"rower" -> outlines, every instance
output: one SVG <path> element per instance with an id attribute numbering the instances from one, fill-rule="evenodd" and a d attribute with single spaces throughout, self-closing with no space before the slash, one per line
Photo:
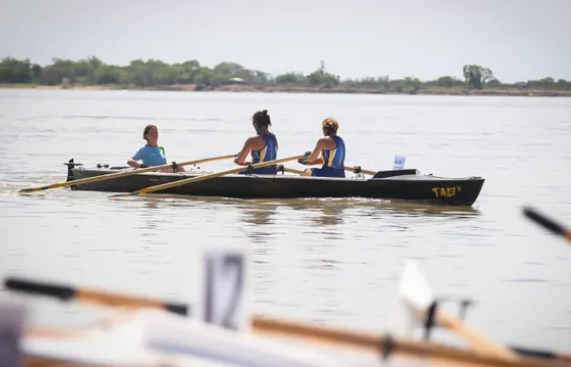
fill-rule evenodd
<path id="1" fill-rule="evenodd" d="M 144 128 L 143 137 L 147 142 L 147 144 L 140 148 L 133 156 L 128 159 L 127 164 L 132 167 L 137 168 L 145 168 L 151 166 L 165 165 L 167 161 L 164 148 L 162 146 L 158 146 L 158 129 L 154 124 L 149 124 Z M 179 172 L 185 171 L 184 166 L 176 166 L 176 171 Z M 173 172 L 173 168 L 161 169 L 160 172 Z M 137 162 L 142 160 L 142 163 Z"/>
<path id="2" fill-rule="evenodd" d="M 271 125 L 271 120 L 267 110 L 262 111 L 258 111 L 253 115 L 252 120 L 256 135 L 248 138 L 245 143 L 242 149 L 237 155 L 233 163 L 240 165 L 247 165 L 265 162 L 277 159 L 278 144 L 276 136 L 268 130 Z M 238 172 L 240 174 L 277 174 L 277 165 L 262 167 Z M 252 162 L 246 162 L 245 159 L 251 151 Z"/>
<path id="3" fill-rule="evenodd" d="M 329 117 L 322 122 L 322 129 L 324 137 L 319 139 L 315 148 L 311 154 L 307 153 L 303 159 L 299 159 L 298 162 L 305 165 L 311 165 L 322 164 L 322 168 L 307 168 L 300 176 L 329 177 L 345 177 L 344 161 L 346 153 L 345 144 L 343 140 L 337 133 L 339 125 L 336 119 Z"/>

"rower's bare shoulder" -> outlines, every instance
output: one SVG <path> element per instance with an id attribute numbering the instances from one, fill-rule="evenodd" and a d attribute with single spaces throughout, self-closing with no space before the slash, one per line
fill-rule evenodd
<path id="1" fill-rule="evenodd" d="M 253 136 L 251 136 L 246 139 L 246 144 L 251 145 L 258 143 L 260 140 L 261 138 L 263 142 L 263 140 L 264 139 L 257 135 Z"/>
<path id="2" fill-rule="evenodd" d="M 333 139 L 329 136 L 323 136 L 325 137 L 321 137 L 318 141 L 318 145 L 323 148 L 328 149 L 334 148 L 336 145 L 335 140 Z"/>

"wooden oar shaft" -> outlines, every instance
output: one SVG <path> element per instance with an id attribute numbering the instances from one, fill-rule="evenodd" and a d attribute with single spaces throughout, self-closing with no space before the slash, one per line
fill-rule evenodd
<path id="1" fill-rule="evenodd" d="M 163 165 L 118 172 L 114 173 L 74 180 L 58 183 L 40 187 L 30 188 L 25 188 L 18 191 L 19 193 L 39 191 L 58 188 L 67 186 L 83 184 L 118 178 L 148 172 L 156 171 L 165 168 L 172 167 L 172 164 L 167 164 Z M 222 156 L 214 157 L 176 163 L 179 166 L 183 166 L 214 161 L 232 158 L 236 155 L 226 155 Z"/>
<path id="2" fill-rule="evenodd" d="M 512 350 L 496 343 L 469 326 L 467 324 L 439 309 L 436 314 L 436 319 L 439 324 L 454 331 L 471 344 L 476 350 L 484 353 L 497 355 L 498 357 L 513 360 L 518 359 L 518 355 Z"/>
<path id="3" fill-rule="evenodd" d="M 469 364 L 482 364 L 488 366 L 550 366 L 544 361 L 531 358 L 521 359 L 506 359 L 495 355 L 474 353 L 467 350 L 436 344 L 432 342 L 423 342 L 399 340 L 369 332 L 349 330 L 347 329 L 321 325 L 317 326 L 289 320 L 276 320 L 259 316 L 253 318 L 252 322 L 255 333 L 286 337 L 300 338 L 317 342 L 325 342 L 339 346 L 354 347 L 380 355 L 384 353 L 394 353 L 414 356 L 424 358 L 441 358 L 459 362 L 465 362 Z"/>
<path id="4" fill-rule="evenodd" d="M 10 277 L 5 280 L 5 287 L 8 289 L 21 292 L 35 294 L 40 294 L 53 297 L 65 301 L 75 300 L 82 302 L 96 304 L 102 304 L 108 306 L 137 308 L 138 307 L 148 307 L 165 309 L 171 312 L 183 315 L 187 315 L 189 313 L 187 304 L 168 303 L 152 299 L 102 291 L 85 288 L 76 288 L 49 283 L 26 280 L 20 278 Z"/>
<path id="5" fill-rule="evenodd" d="M 175 181 L 163 184 L 147 187 L 140 190 L 129 193 L 112 195 L 111 197 L 117 197 L 128 196 L 157 191 L 188 184 L 202 181 L 221 176 L 240 172 L 249 168 L 241 165 L 241 167 L 226 170 L 203 175 L 196 177 L 189 178 Z M 263 167 L 274 165 L 278 163 L 289 161 L 304 157 L 301 155 L 300 155 L 290 157 L 277 160 L 269 161 L 256 164 L 249 166 L 253 169 Z"/>
<path id="6" fill-rule="evenodd" d="M 565 238 L 571 242 L 571 231 L 565 228 L 560 224 L 540 213 L 536 210 L 526 206 L 523 210 L 525 216 L 534 221 L 545 228 L 553 233 L 561 236 Z"/>
<path id="7" fill-rule="evenodd" d="M 305 171 L 303 171 L 290 168 L 284 167 L 284 171 L 286 172 L 293 173 L 300 175 Z"/>
<path id="8" fill-rule="evenodd" d="M 374 176 L 377 172 L 360 168 L 361 167 L 350 167 L 346 166 L 343 168 L 347 171 L 355 173 L 359 173 L 358 172 Z"/>

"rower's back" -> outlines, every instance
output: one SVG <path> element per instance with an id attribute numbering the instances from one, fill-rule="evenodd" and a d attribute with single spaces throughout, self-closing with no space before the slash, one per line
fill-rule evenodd
<path id="1" fill-rule="evenodd" d="M 251 149 L 252 164 L 267 162 L 277 159 L 278 147 L 277 136 L 269 131 L 269 127 L 272 125 L 270 117 L 267 110 L 258 111 L 253 115 L 252 120 L 253 125 L 256 131 L 256 137 L 249 139 L 251 141 L 250 145 Z M 274 165 L 251 169 L 239 172 L 241 174 L 266 174 L 273 175 L 277 174 L 277 166 Z"/>
<path id="2" fill-rule="evenodd" d="M 261 163 L 277 159 L 277 141 L 276 137 L 273 133 L 269 132 L 258 132 L 257 135 L 264 139 L 264 148 L 257 150 L 254 149 L 251 151 L 252 161 L 253 164 Z"/>
<path id="3" fill-rule="evenodd" d="M 322 149 L 323 164 L 321 168 L 312 170 L 312 176 L 319 177 L 346 177 L 345 174 L 344 162 L 346 154 L 346 148 L 344 140 L 336 134 L 339 127 L 337 120 L 333 118 L 326 118 L 322 124 L 323 133 L 331 143 L 327 143 L 330 147 Z"/>

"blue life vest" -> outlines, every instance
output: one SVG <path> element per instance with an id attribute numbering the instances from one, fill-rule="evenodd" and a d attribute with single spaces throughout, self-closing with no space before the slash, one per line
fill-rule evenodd
<path id="1" fill-rule="evenodd" d="M 345 144 L 342 138 L 336 135 L 332 135 L 331 138 L 336 142 L 336 147 L 332 149 L 328 150 L 322 150 L 323 164 L 321 168 L 317 168 L 312 170 L 312 176 L 319 177 L 345 177 L 344 163 L 346 152 Z"/>
<path id="2" fill-rule="evenodd" d="M 262 163 L 265 162 L 275 160 L 277 159 L 277 142 L 276 137 L 273 133 L 267 134 L 264 133 L 260 131 L 257 135 L 261 136 L 265 142 L 265 147 L 260 150 L 251 150 L 252 164 Z M 255 168 L 250 172 L 253 174 L 277 174 L 277 165 L 266 166 L 266 167 Z M 249 172 L 241 171 L 240 174 L 246 174 Z"/>
<path id="3" fill-rule="evenodd" d="M 277 153 L 276 138 L 274 134 L 265 134 L 261 132 L 257 134 L 263 138 L 265 142 L 265 147 L 260 150 L 251 150 L 252 162 L 253 164 L 266 162 L 267 161 L 275 160 L 277 157 Z"/>

